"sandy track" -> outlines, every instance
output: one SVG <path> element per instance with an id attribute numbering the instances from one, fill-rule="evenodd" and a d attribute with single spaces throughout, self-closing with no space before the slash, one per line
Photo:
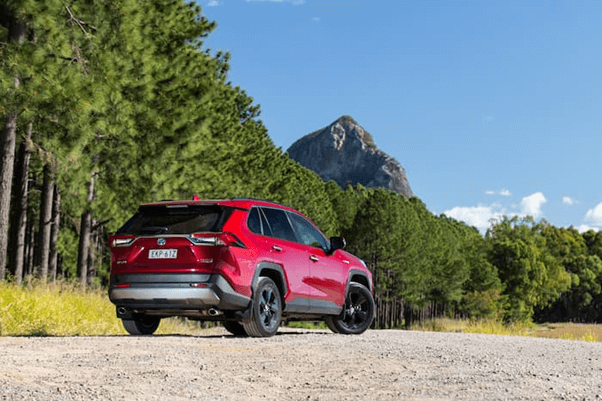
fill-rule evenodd
<path id="1" fill-rule="evenodd" d="M 518 337 L 399 331 L 369 331 L 360 336 L 343 336 L 324 331 L 282 329 L 277 336 L 267 339 L 239 338 L 231 336 L 221 329 L 213 329 L 203 336 L 93 337 L 42 338 L 0 337 L 0 400 L 267 400 L 427 400 L 458 399 L 475 400 L 558 399 L 577 400 L 602 398 L 602 343 L 598 343 Z"/>

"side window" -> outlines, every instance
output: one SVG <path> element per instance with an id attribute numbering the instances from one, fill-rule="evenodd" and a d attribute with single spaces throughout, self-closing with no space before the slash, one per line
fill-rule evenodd
<path id="1" fill-rule="evenodd" d="M 261 220 L 262 231 L 264 235 L 272 237 L 274 236 L 272 232 L 272 230 L 268 222 L 264 213 L 261 209 L 258 209 Z"/>
<path id="2" fill-rule="evenodd" d="M 262 234 L 260 218 L 259 213 L 257 208 L 252 208 L 249 214 L 247 222 L 247 225 L 250 231 L 256 234 Z"/>
<path id="3" fill-rule="evenodd" d="M 323 249 L 325 251 L 329 250 L 329 245 L 327 241 L 323 236 L 312 224 L 302 217 L 298 215 L 293 213 L 289 213 L 289 217 L 298 236 L 303 244 Z"/>
<path id="4" fill-rule="evenodd" d="M 283 210 L 268 208 L 262 208 L 262 210 L 272 231 L 274 237 L 290 241 L 297 242 L 294 232 L 290 224 L 285 212 Z"/>

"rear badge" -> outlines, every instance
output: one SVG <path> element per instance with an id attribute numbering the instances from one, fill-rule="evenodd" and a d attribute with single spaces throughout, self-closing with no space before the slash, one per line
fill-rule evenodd
<path id="1" fill-rule="evenodd" d="M 165 238 L 160 238 L 157 240 L 157 244 L 160 246 L 165 245 L 166 243 L 166 242 Z"/>

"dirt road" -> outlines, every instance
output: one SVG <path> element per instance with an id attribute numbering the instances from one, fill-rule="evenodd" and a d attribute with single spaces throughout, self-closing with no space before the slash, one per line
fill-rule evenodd
<path id="1" fill-rule="evenodd" d="M 267 339 L 239 338 L 231 336 L 221 329 L 212 329 L 205 336 L 99 337 L 40 338 L 0 337 L 0 400 L 323 400 L 434 400 L 453 399 L 476 400 L 584 400 L 602 398 L 602 343 L 593 343 L 520 337 L 398 331 L 369 331 L 360 336 L 336 335 L 326 331 L 282 329 L 277 336 Z"/>

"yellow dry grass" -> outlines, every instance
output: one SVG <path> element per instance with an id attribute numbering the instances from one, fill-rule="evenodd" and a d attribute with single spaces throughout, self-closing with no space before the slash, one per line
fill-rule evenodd
<path id="1" fill-rule="evenodd" d="M 106 290 L 95 288 L 84 292 L 74 283 L 61 282 L 49 284 L 28 280 L 24 286 L 18 286 L 10 283 L 0 282 L 0 336 L 82 336 L 127 335 L 120 321 L 115 315 L 115 308 L 108 298 Z M 507 325 L 495 320 L 477 320 L 440 318 L 413 325 L 410 330 L 455 332 L 531 336 L 597 342 L 602 341 L 602 325 L 561 323 L 536 325 L 532 324 L 519 324 Z M 176 318 L 162 319 L 157 334 L 202 335 L 209 333 L 196 322 Z M 290 327 L 317 328 L 326 328 L 324 324 L 302 323 L 290 323 Z"/>
<path id="2" fill-rule="evenodd" d="M 564 323 L 549 323 L 538 325 L 530 323 L 523 323 L 505 324 L 499 321 L 488 319 L 475 320 L 467 319 L 459 319 L 439 318 L 412 325 L 410 330 L 427 331 L 454 332 L 506 335 L 527 336 L 596 342 L 602 341 L 602 325 L 588 324 Z"/>
<path id="3" fill-rule="evenodd" d="M 84 293 L 77 284 L 62 282 L 48 284 L 28 280 L 24 286 L 18 286 L 13 284 L 0 282 L 0 336 L 88 336 L 111 335 L 126 335 L 120 320 L 116 317 L 114 305 L 109 301 L 106 290 L 98 289 L 89 289 Z M 156 334 L 198 334 L 204 332 L 197 323 L 180 319 L 173 318 L 162 321 Z"/>
<path id="4" fill-rule="evenodd" d="M 569 340 L 576 340 L 592 342 L 602 342 L 602 326 L 593 324 L 561 323 L 547 323 L 538 326 L 536 330 L 533 331 L 532 335 L 538 337 L 553 338 L 557 338 Z"/>

